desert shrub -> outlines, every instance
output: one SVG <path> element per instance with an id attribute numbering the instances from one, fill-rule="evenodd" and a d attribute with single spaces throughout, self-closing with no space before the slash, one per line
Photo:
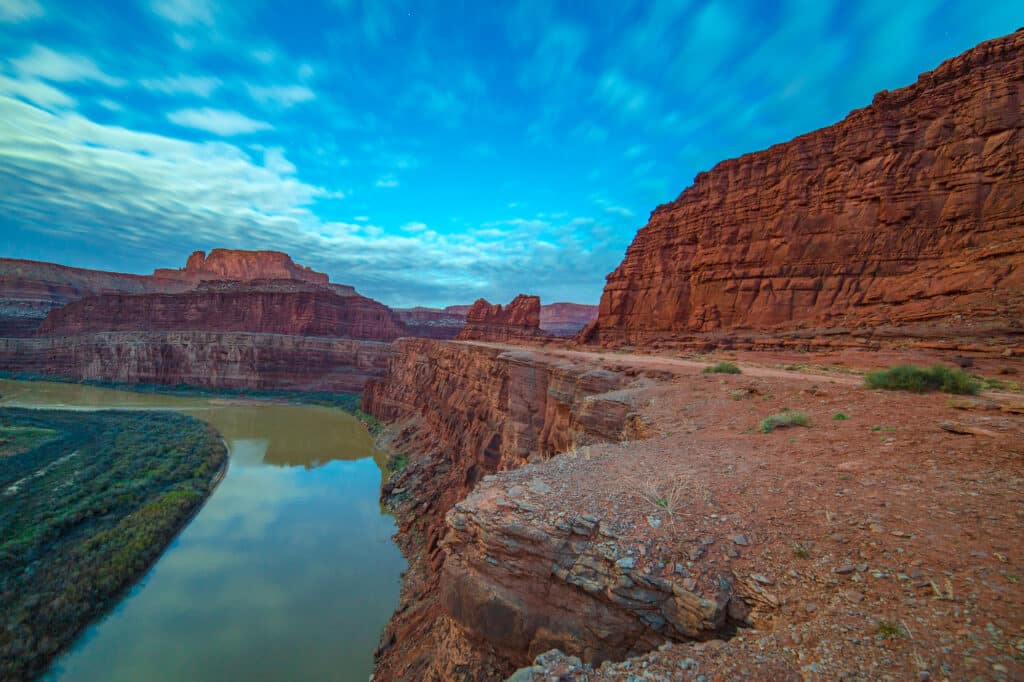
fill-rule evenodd
<path id="1" fill-rule="evenodd" d="M 717 373 L 724 374 L 740 374 L 741 372 L 740 368 L 732 362 L 722 361 L 714 365 L 708 366 L 703 369 L 703 373 L 708 374 L 713 374 Z"/>
<path id="2" fill-rule="evenodd" d="M 784 428 L 796 426 L 809 426 L 809 419 L 804 413 L 797 411 L 786 411 L 781 413 L 770 416 L 761 421 L 759 425 L 759 430 L 764 433 L 769 433 L 778 428 Z"/>
<path id="3" fill-rule="evenodd" d="M 975 377 L 961 370 L 938 365 L 926 369 L 911 365 L 898 365 L 885 370 L 880 370 L 868 373 L 865 377 L 865 383 L 871 389 L 902 390 L 920 393 L 937 390 L 948 393 L 973 395 L 980 392 L 981 384 Z"/>
<path id="4" fill-rule="evenodd" d="M 834 414 L 832 418 L 835 420 L 839 421 L 848 420 L 849 418 L 850 417 L 846 414 L 841 412 L 837 412 L 839 413 Z"/>

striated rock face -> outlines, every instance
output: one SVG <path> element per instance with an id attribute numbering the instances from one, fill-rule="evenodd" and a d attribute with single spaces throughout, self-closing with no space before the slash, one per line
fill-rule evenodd
<path id="1" fill-rule="evenodd" d="M 399 320 L 405 325 L 409 335 L 422 338 L 445 339 L 454 339 L 465 325 L 465 314 L 449 312 L 449 309 L 441 309 L 422 307 L 416 307 L 405 309 L 393 309 Z"/>
<path id="2" fill-rule="evenodd" d="M 27 336 L 32 334 L 51 310 L 83 297 L 111 293 L 146 293 L 158 291 L 181 291 L 188 287 L 187 283 L 173 280 L 68 267 L 50 263 L 12 259 L 0 259 L 0 337 Z"/>
<path id="3" fill-rule="evenodd" d="M 231 331 L 349 338 L 390 341 L 405 333 L 405 327 L 386 306 L 363 296 L 341 296 L 326 287 L 286 281 L 254 281 L 245 283 L 217 281 L 201 283 L 197 288 L 177 294 L 108 294 L 79 300 L 51 312 L 39 328 L 39 334 L 55 336 L 100 331 L 167 331 L 178 330 Z"/>
<path id="4" fill-rule="evenodd" d="M 540 328 L 552 336 L 565 337 L 573 336 L 598 317 L 598 306 L 563 302 L 542 305 L 540 316 Z"/>
<path id="5" fill-rule="evenodd" d="M 691 334 L 748 329 L 811 327 L 857 328 L 884 325 L 950 327 L 970 336 L 976 322 L 1024 319 L 1024 30 L 980 45 L 921 76 L 913 86 L 877 94 L 871 106 L 855 111 L 839 123 L 756 153 L 723 162 L 697 178 L 675 201 L 658 207 L 630 246 L 621 265 L 608 276 L 597 320 L 584 337 L 602 343 L 645 343 L 677 340 Z"/>
<path id="6" fill-rule="evenodd" d="M 291 280 L 324 285 L 328 284 L 328 275 L 314 271 L 310 268 L 296 264 L 287 253 L 273 251 L 254 251 L 223 249 L 213 249 L 208 256 L 202 251 L 196 251 L 188 259 L 184 269 L 158 269 L 154 271 L 154 277 L 173 279 L 181 279 L 192 282 L 207 280 L 232 280 L 239 281 L 262 280 Z"/>
<path id="7" fill-rule="evenodd" d="M 361 408 L 381 420 L 396 424 L 396 434 L 387 447 L 410 456 L 410 463 L 384 486 L 384 495 L 395 510 L 399 525 L 398 541 L 413 565 L 405 577 L 403 604 L 385 631 L 376 671 L 384 679 L 452 679 L 467 674 L 465 665 L 476 671 L 513 669 L 526 649 L 495 650 L 487 641 L 494 633 L 482 630 L 472 614 L 489 603 L 483 593 L 451 586 L 463 585 L 464 563 L 447 571 L 452 555 L 441 538 L 458 526 L 458 517 L 444 517 L 486 474 L 517 468 L 530 460 L 579 447 L 594 441 L 616 441 L 638 433 L 630 392 L 621 390 L 630 379 L 616 372 L 583 367 L 528 351 L 505 352 L 490 347 L 416 339 L 399 339 L 385 378 L 367 383 Z M 541 624 L 523 613 L 502 613 L 520 623 L 522 633 Z M 443 572 L 446 586 L 444 599 L 439 586 Z M 523 544 L 541 539 L 519 537 Z M 447 655 L 426 655 L 434 651 L 448 651 Z"/>
<path id="8" fill-rule="evenodd" d="M 520 294 L 504 308 L 499 304 L 492 305 L 484 299 L 478 299 L 469 309 L 466 316 L 466 327 L 456 336 L 460 340 L 480 340 L 497 342 L 520 341 L 535 341 L 545 337 L 540 328 L 541 305 L 539 297 Z"/>
<path id="9" fill-rule="evenodd" d="M 212 387 L 354 392 L 360 391 L 368 379 L 382 375 L 391 352 L 389 343 L 361 340 L 306 337 L 256 333 L 169 331 L 165 332 L 104 332 L 52 338 L 0 338 L 0 371 L 55 375 L 77 379 L 124 383 L 183 384 Z"/>

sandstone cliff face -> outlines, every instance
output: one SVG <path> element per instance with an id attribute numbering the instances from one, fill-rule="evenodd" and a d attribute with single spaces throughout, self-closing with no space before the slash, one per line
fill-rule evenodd
<path id="1" fill-rule="evenodd" d="M 494 633 L 482 632 L 468 614 L 488 605 L 473 601 L 484 593 L 471 593 L 462 578 L 466 568 L 445 568 L 453 553 L 445 551 L 442 538 L 458 526 L 457 516 L 445 521 L 445 514 L 489 473 L 520 467 L 531 459 L 569 450 L 594 441 L 615 441 L 637 434 L 631 394 L 620 389 L 630 380 L 617 372 L 579 367 L 528 351 L 504 352 L 497 348 L 415 339 L 402 339 L 394 343 L 395 351 L 385 378 L 369 382 L 364 392 L 362 410 L 396 425 L 389 449 L 410 455 L 410 463 L 384 486 L 384 496 L 395 509 L 400 529 L 397 538 L 412 565 L 405 579 L 403 604 L 385 632 L 377 669 L 383 679 L 453 679 L 459 656 L 425 656 L 423 652 L 447 648 L 438 638 L 456 640 L 475 670 L 508 670 L 511 664 L 521 664 L 526 650 L 496 651 L 486 640 Z M 447 585 L 464 585 L 446 594 L 463 594 L 462 602 L 442 597 L 442 573 Z M 541 625 L 525 616 L 527 606 L 520 617 L 523 632 Z M 548 563 L 538 579 L 547 580 Z M 539 538 L 518 538 L 524 545 Z M 595 610 L 614 607 L 596 605 Z"/>
<path id="2" fill-rule="evenodd" d="M 157 291 L 181 291 L 188 287 L 186 283 L 166 279 L 66 267 L 49 263 L 11 259 L 0 259 L 0 337 L 27 336 L 32 334 L 51 310 L 83 297 L 109 293 L 145 293 Z"/>
<path id="3" fill-rule="evenodd" d="M 188 330 L 249 332 L 350 338 L 389 341 L 403 334 L 406 330 L 386 306 L 363 296 L 340 296 L 325 287 L 279 281 L 246 282 L 207 282 L 194 289 L 176 294 L 110 294 L 79 300 L 51 312 L 39 327 L 39 334 L 56 336 L 98 331 L 159 331 Z"/>
<path id="4" fill-rule="evenodd" d="M 560 337 L 568 337 L 574 335 L 598 317 L 598 306 L 564 302 L 542 305 L 540 316 L 540 328 L 549 334 Z"/>
<path id="5" fill-rule="evenodd" d="M 545 337 L 540 328 L 541 305 L 539 297 L 520 294 L 505 307 L 499 304 L 492 305 L 484 299 L 478 299 L 469 309 L 466 316 L 466 327 L 456 336 L 460 340 L 480 340 L 496 342 L 521 341 L 535 341 Z"/>
<path id="6" fill-rule="evenodd" d="M 805 326 L 851 328 L 882 325 L 943 325 L 969 336 L 976 321 L 1024 319 L 1024 30 L 983 44 L 919 77 L 918 83 L 896 91 L 879 93 L 870 107 L 854 111 L 844 121 L 760 152 L 723 162 L 697 178 L 675 201 L 657 208 L 637 235 L 620 266 L 608 276 L 597 321 L 585 337 L 604 343 L 645 343 L 678 339 L 692 333 Z"/>
<path id="7" fill-rule="evenodd" d="M 383 374 L 391 353 L 390 344 L 363 340 L 291 336 L 255 333 L 170 331 L 166 332 L 104 332 L 52 338 L 0 338 L 0 371 L 54 375 L 76 379 L 123 383 L 178 384 L 233 388 L 358 392 L 369 379 Z"/>

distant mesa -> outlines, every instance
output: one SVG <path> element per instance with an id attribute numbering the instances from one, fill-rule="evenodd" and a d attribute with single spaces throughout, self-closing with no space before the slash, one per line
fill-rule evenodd
<path id="1" fill-rule="evenodd" d="M 208 256 L 203 250 L 195 251 L 188 259 L 183 269 L 156 269 L 152 277 L 166 279 L 181 279 L 189 281 L 222 280 L 251 281 L 256 280 L 293 280 L 315 284 L 326 285 L 329 281 L 328 275 L 317 272 L 308 267 L 296 264 L 288 254 L 276 251 L 251 251 L 224 249 L 218 248 L 211 251 Z"/>

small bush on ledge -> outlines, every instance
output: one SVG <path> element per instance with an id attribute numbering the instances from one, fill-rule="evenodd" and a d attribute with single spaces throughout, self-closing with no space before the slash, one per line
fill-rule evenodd
<path id="1" fill-rule="evenodd" d="M 714 365 L 708 366 L 703 369 L 703 373 L 708 374 L 720 373 L 723 374 L 740 374 L 741 372 L 740 368 L 733 363 L 727 361 L 723 361 Z"/>
<path id="2" fill-rule="evenodd" d="M 880 370 L 868 373 L 865 377 L 865 383 L 871 389 L 902 390 L 920 393 L 937 390 L 948 393 L 976 395 L 981 389 L 981 383 L 971 375 L 961 370 L 936 365 L 926 369 L 911 365 L 898 365 L 885 370 Z"/>
<path id="3" fill-rule="evenodd" d="M 778 428 L 784 428 L 796 426 L 809 426 L 809 420 L 805 413 L 795 411 L 787 411 L 770 416 L 761 421 L 759 426 L 759 430 L 764 433 L 769 433 Z"/>

